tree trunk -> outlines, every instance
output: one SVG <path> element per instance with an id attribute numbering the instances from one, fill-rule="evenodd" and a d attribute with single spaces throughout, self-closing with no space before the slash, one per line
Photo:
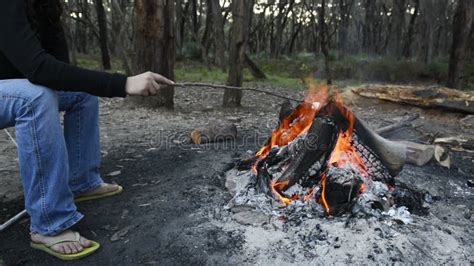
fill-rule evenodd
<path id="1" fill-rule="evenodd" d="M 99 39 L 101 54 L 102 63 L 103 69 L 107 70 L 111 69 L 110 57 L 109 55 L 107 39 L 107 25 L 106 14 L 104 9 L 103 2 L 102 0 L 95 0 L 94 3 L 95 3 L 98 23 L 99 29 Z"/>
<path id="2" fill-rule="evenodd" d="M 321 46 L 321 50 L 324 56 L 325 68 L 327 84 L 332 84 L 332 80 L 330 66 L 329 60 L 330 60 L 329 56 L 328 37 L 327 26 L 325 22 L 325 0 L 322 0 L 321 5 L 319 9 L 318 15 L 320 28 L 319 30 L 319 34 Z"/>
<path id="3" fill-rule="evenodd" d="M 119 22 L 119 17 L 122 21 L 127 20 L 127 16 L 125 8 L 125 4 L 124 1 L 118 0 L 112 0 L 111 3 L 112 13 L 115 18 L 112 25 L 114 38 L 115 38 L 115 50 L 116 56 L 118 56 L 122 62 L 122 66 L 124 70 L 127 75 L 131 75 L 132 71 L 130 66 L 129 59 L 125 42 L 126 38 L 125 39 L 125 34 L 127 30 L 127 25 L 122 25 L 124 24 Z"/>
<path id="4" fill-rule="evenodd" d="M 194 37 L 199 35 L 199 27 L 200 27 L 198 19 L 198 11 L 197 0 L 189 0 L 191 1 L 192 11 L 192 27 Z"/>
<path id="5" fill-rule="evenodd" d="M 174 29 L 174 1 L 170 0 L 135 0 L 136 21 L 135 25 L 136 29 L 135 46 L 134 71 L 136 74 L 148 71 L 152 71 L 160 74 L 172 80 L 174 79 L 175 46 Z M 138 104 L 153 107 L 158 107 L 162 106 L 172 108 L 174 104 L 174 87 L 161 87 L 158 95 L 154 97 L 142 97 L 138 96 L 129 98 L 128 101 L 133 104 Z"/>
<path id="6" fill-rule="evenodd" d="M 366 53 L 370 53 L 373 52 L 374 41 L 373 38 L 373 31 L 374 27 L 373 27 L 375 15 L 375 8 L 376 0 L 366 0 L 365 5 L 365 19 L 363 29 L 363 39 L 362 46 Z"/>
<path id="7" fill-rule="evenodd" d="M 348 44 L 348 40 L 347 35 L 348 37 L 349 20 L 351 12 L 352 7 L 354 3 L 354 1 L 340 0 L 339 3 L 339 7 L 341 19 L 339 29 L 339 38 L 338 42 L 339 54 L 339 59 L 343 58 L 347 51 Z"/>
<path id="8" fill-rule="evenodd" d="M 414 31 L 416 19 L 418 15 L 420 3 L 420 0 L 415 0 L 414 11 L 414 12 L 411 16 L 409 24 L 408 30 L 405 41 L 403 51 L 403 56 L 408 59 L 411 55 L 411 46 L 413 38 Z"/>
<path id="9" fill-rule="evenodd" d="M 462 87 L 463 81 L 463 72 L 466 49 L 468 45 L 471 29 L 473 23 L 474 9 L 474 2 L 471 0 L 459 0 L 454 17 L 453 24 L 453 37 L 450 57 L 448 77 L 447 87 L 459 89 Z"/>
<path id="10" fill-rule="evenodd" d="M 402 53 L 402 49 L 403 31 L 405 27 L 406 2 L 406 0 L 398 0 L 394 2 L 394 8 L 392 16 L 393 22 L 393 35 L 394 39 L 390 43 L 390 52 L 394 57 L 399 58 Z"/>
<path id="11" fill-rule="evenodd" d="M 213 29 L 215 49 L 215 61 L 217 65 L 225 71 L 226 66 L 225 53 L 226 46 L 225 43 L 224 30 L 223 26 L 224 26 L 221 10 L 221 7 L 218 0 L 208 0 L 208 7 L 211 11 L 213 24 Z"/>
<path id="12" fill-rule="evenodd" d="M 250 17 L 253 11 L 253 0 L 243 0 L 239 1 L 233 2 L 232 7 L 232 13 L 233 19 L 231 31 L 231 39 L 229 57 L 229 71 L 227 84 L 230 86 L 234 86 L 238 87 L 242 86 L 243 80 L 243 70 L 245 58 L 245 52 L 250 24 Z M 224 95 L 223 102 L 223 106 L 228 107 L 236 107 L 241 106 L 242 92 L 243 91 L 237 90 L 226 89 Z"/>

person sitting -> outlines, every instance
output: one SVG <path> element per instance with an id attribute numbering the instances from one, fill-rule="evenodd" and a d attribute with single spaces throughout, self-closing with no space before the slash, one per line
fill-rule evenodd
<path id="1" fill-rule="evenodd" d="M 69 64 L 68 51 L 64 32 L 61 23 L 61 5 L 59 0 L 2 0 L 0 6 L 0 128 L 15 127 L 21 175 L 25 198 L 26 209 L 31 218 L 31 246 L 49 253 L 59 258 L 68 260 L 81 258 L 90 254 L 99 248 L 99 244 L 83 237 L 70 229 L 84 217 L 77 209 L 75 201 L 90 200 L 114 195 L 122 192 L 122 186 L 104 183 L 99 172 L 101 157 L 99 127 L 99 104 L 98 97 L 125 97 L 129 95 L 140 95 L 145 96 L 157 94 L 161 85 L 172 85 L 173 81 L 155 73 L 149 72 L 130 77 L 123 75 L 83 69 Z M 60 111 L 65 111 L 63 129 L 59 115 Z"/>

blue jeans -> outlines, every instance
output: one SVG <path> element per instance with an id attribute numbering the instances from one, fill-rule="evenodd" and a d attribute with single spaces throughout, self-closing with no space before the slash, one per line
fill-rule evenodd
<path id="1" fill-rule="evenodd" d="M 35 85 L 24 79 L 14 79 L 10 80 L 0 80 L 0 129 L 15 126 L 21 176 L 23 185 L 26 209 L 31 218 L 31 232 L 46 235 L 55 235 L 71 227 L 84 217 L 78 212 L 74 200 L 74 195 L 98 188 L 102 182 L 99 172 L 100 160 L 99 109 L 98 98 L 85 93 L 73 92 L 58 92 L 42 86 Z M 59 111 L 65 111 L 64 120 L 64 130 L 61 126 Z"/>

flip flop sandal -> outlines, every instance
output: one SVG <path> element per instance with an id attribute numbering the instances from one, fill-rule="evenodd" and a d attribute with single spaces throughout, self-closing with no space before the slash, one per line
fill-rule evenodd
<path id="1" fill-rule="evenodd" d="M 115 190 L 107 193 L 95 194 L 96 195 L 80 196 L 75 199 L 76 204 L 77 203 L 92 200 L 99 199 L 103 198 L 108 197 L 119 194 L 124 191 L 122 186 L 117 186 L 119 187 Z"/>
<path id="2" fill-rule="evenodd" d="M 81 237 L 79 233 L 75 232 L 73 238 L 68 237 L 46 244 L 31 242 L 30 245 L 33 249 L 41 250 L 49 254 L 62 260 L 77 260 L 85 257 L 90 255 L 96 251 L 100 248 L 100 244 L 94 241 L 93 240 L 91 246 L 78 253 L 72 254 L 63 254 L 55 251 L 51 249 L 52 246 L 63 243 L 72 242 L 80 242 Z"/>

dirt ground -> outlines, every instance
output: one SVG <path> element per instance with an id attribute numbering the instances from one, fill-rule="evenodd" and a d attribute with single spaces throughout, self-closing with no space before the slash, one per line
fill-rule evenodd
<path id="1" fill-rule="evenodd" d="M 245 93 L 242 109 L 224 109 L 220 107 L 222 92 L 208 89 L 177 89 L 175 110 L 123 109 L 122 99 L 101 100 L 101 113 L 103 165 L 101 171 L 105 180 L 119 183 L 125 187 L 124 193 L 113 198 L 79 204 L 79 210 L 87 216 L 76 228 L 84 235 L 101 243 L 102 247 L 98 253 L 74 264 L 101 265 L 157 264 L 162 265 L 207 265 L 238 264 L 276 265 L 327 263 L 385 264 L 390 263 L 435 263 L 474 264 L 473 206 L 474 153 L 451 151 L 451 169 L 443 168 L 434 162 L 422 167 L 407 165 L 398 178 L 430 192 L 435 200 L 430 206 L 429 214 L 424 216 L 413 215 L 414 222 L 408 225 L 388 224 L 371 219 L 315 218 L 307 222 L 310 234 L 300 232 L 287 225 L 283 226 L 272 219 L 255 225 L 244 225 L 237 222 L 225 208 L 231 197 L 224 185 L 224 173 L 244 154 L 256 151 L 264 142 L 276 124 L 281 100 L 251 93 Z M 348 103 L 356 114 L 375 128 L 388 125 L 411 113 L 420 113 L 412 129 L 395 132 L 389 138 L 423 141 L 436 136 L 460 136 L 472 138 L 473 125 L 464 125 L 459 122 L 465 115 L 416 108 L 360 98 L 345 92 Z M 0 222 L 4 221 L 23 208 L 22 195 L 15 148 L 4 133 L 0 131 Z M 34 264 L 57 265 L 63 263 L 43 253 L 29 248 L 28 234 L 29 220 L 25 219 L 0 234 L 0 265 Z M 237 142 L 206 146 L 188 145 L 182 142 L 192 129 L 213 121 L 228 121 L 237 124 L 239 135 Z M 289 91 L 278 88 L 274 90 L 302 99 L 305 91 Z M 311 246 L 303 245 L 306 238 L 314 239 Z"/>

